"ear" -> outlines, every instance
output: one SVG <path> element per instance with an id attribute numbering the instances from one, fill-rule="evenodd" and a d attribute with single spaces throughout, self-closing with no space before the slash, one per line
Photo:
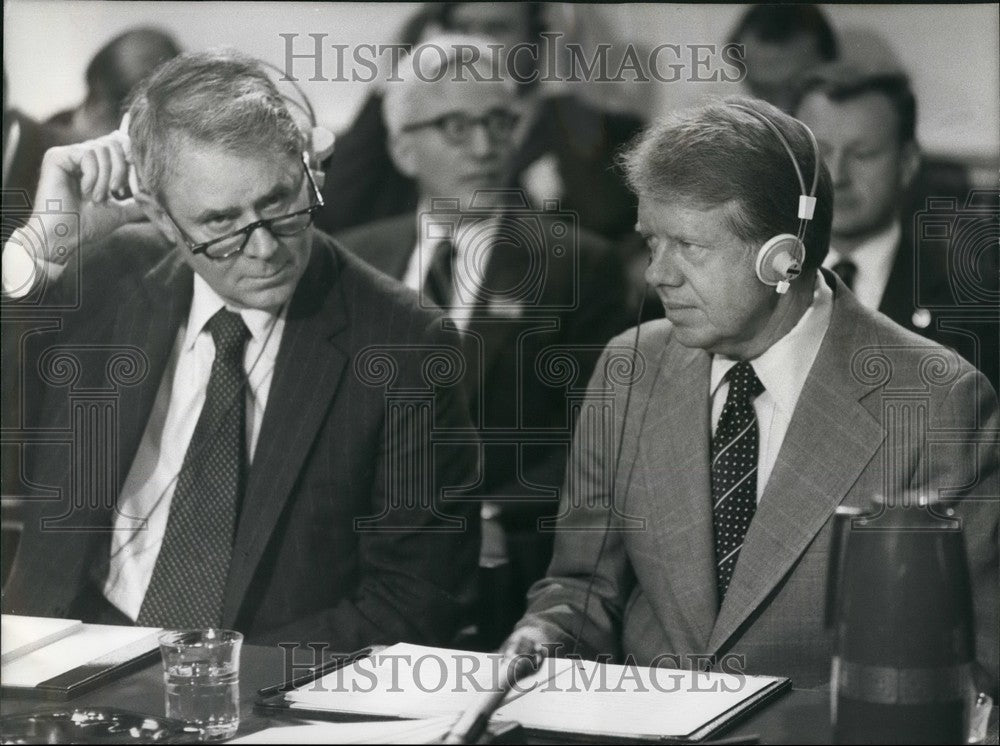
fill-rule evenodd
<path id="1" fill-rule="evenodd" d="M 401 134 L 391 134 L 389 138 L 389 152 L 394 163 L 401 173 L 412 179 L 416 178 L 419 172 L 413 139 L 402 132 Z"/>
<path id="2" fill-rule="evenodd" d="M 919 147 L 915 141 L 911 141 L 902 146 L 901 155 L 901 167 L 900 172 L 901 186 L 904 190 L 909 188 L 917 174 L 921 161 L 921 156 Z"/>
<path id="3" fill-rule="evenodd" d="M 178 239 L 176 229 L 163 209 L 155 199 L 148 192 L 138 191 L 133 196 L 136 202 L 148 219 L 171 245 L 177 244 Z"/>

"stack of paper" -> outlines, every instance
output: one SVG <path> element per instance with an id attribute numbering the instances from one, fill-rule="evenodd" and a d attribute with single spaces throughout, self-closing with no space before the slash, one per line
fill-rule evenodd
<path id="1" fill-rule="evenodd" d="M 157 628 L 83 624 L 79 621 L 2 615 L 2 626 L 4 658 L 0 670 L 0 682 L 4 689 L 32 689 L 60 698 L 74 696 L 128 670 L 158 651 Z M 8 641 L 8 629 L 12 637 Z"/>
<path id="2" fill-rule="evenodd" d="M 0 664 L 5 664 L 72 633 L 82 626 L 82 622 L 78 620 L 8 615 L 1 615 L 0 620 Z"/>
<path id="3" fill-rule="evenodd" d="M 782 678 L 597 663 L 570 659 L 546 659 L 536 673 L 519 682 L 494 715 L 494 724 L 519 723 L 530 734 L 570 734 L 586 737 L 615 737 L 634 740 L 672 738 L 695 741 L 706 738 L 790 687 L 790 682 Z M 481 704 L 490 692 L 498 689 L 508 663 L 499 655 L 399 644 L 356 662 L 286 695 L 281 705 L 267 704 L 299 717 L 325 717 L 324 713 L 351 714 L 369 718 L 454 718 Z M 303 737 L 330 737 L 330 732 L 303 731 Z M 375 730 L 376 738 L 392 740 L 396 737 Z M 355 737 L 346 731 L 336 738 Z"/>

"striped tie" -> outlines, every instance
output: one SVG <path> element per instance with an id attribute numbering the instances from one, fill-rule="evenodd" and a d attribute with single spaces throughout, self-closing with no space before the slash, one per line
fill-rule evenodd
<path id="1" fill-rule="evenodd" d="M 758 426 L 752 402 L 764 389 L 750 364 L 744 361 L 733 366 L 727 374 L 729 390 L 711 445 L 711 475 L 717 582 L 720 607 L 728 589 L 746 533 L 756 509 L 756 481 L 758 453 Z"/>

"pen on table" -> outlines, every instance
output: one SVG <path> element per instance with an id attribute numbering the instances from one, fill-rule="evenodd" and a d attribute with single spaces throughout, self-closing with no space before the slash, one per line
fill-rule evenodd
<path id="1" fill-rule="evenodd" d="M 475 744 L 487 729 L 490 719 L 517 682 L 538 669 L 542 658 L 542 649 L 532 645 L 529 650 L 512 649 L 504 650 L 502 654 L 508 664 L 505 668 L 505 677 L 500 681 L 497 689 L 486 694 L 477 704 L 465 711 L 444 738 L 442 744 Z"/>
<path id="2" fill-rule="evenodd" d="M 308 669 L 307 673 L 301 675 L 282 682 L 259 689 L 257 695 L 263 697 L 268 697 L 279 693 L 286 692 L 313 682 L 325 675 L 353 663 L 362 658 L 369 656 L 372 652 L 372 647 L 366 647 L 348 654 L 339 654 L 320 664 Z"/>

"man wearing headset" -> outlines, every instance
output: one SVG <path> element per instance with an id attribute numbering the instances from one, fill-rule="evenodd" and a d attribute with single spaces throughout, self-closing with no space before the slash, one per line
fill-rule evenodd
<path id="1" fill-rule="evenodd" d="M 458 355 L 440 339 L 438 315 L 421 309 L 415 294 L 364 265 L 310 225 L 321 200 L 311 167 L 310 136 L 297 126 L 278 90 L 254 61 L 234 54 L 197 52 L 168 61 L 143 86 L 130 104 L 128 131 L 47 153 L 35 203 L 59 213 L 36 212 L 31 225 L 42 226 L 51 254 L 27 233 L 16 234 L 3 251 L 6 294 L 51 310 L 58 322 L 24 339 L 23 402 L 27 429 L 67 432 L 74 394 L 113 391 L 117 418 L 109 432 L 78 428 L 71 449 L 26 447 L 22 481 L 57 498 L 33 501 L 3 603 L 4 612 L 170 627 L 226 626 L 244 632 L 250 642 L 324 643 L 341 652 L 377 642 L 450 640 L 478 557 L 478 524 L 472 511 L 437 499 L 443 489 L 473 480 L 474 449 L 431 449 L 429 427 L 468 428 L 466 400 L 458 387 L 430 379 L 439 367 L 428 357 Z M 393 391 L 419 392 L 408 405 L 389 412 Z M 101 492 L 93 470 L 100 468 L 110 487 Z M 136 200 L 112 199 L 128 185 Z M 124 225 L 145 215 L 149 224 Z"/>
<path id="2" fill-rule="evenodd" d="M 663 303 L 666 317 L 619 336 L 610 345 L 637 344 L 629 380 L 609 356 L 598 364 L 579 423 L 597 417 L 613 398 L 614 443 L 596 437 L 594 428 L 577 427 L 552 565 L 529 593 L 529 607 L 507 645 L 513 651 L 551 642 L 585 656 L 630 656 L 641 666 L 702 667 L 714 659 L 722 670 L 787 676 L 804 688 L 829 681 L 831 652 L 823 622 L 824 592 L 834 510 L 839 506 L 868 507 L 873 496 L 947 498 L 963 523 L 974 590 L 978 663 L 997 681 L 998 465 L 996 396 L 982 375 L 958 355 L 905 329 L 861 305 L 832 272 L 819 269 L 828 248 L 832 212 L 830 176 L 806 127 L 767 103 L 740 97 L 677 114 L 650 129 L 622 160 L 639 202 L 639 228 L 650 248 L 647 278 Z M 884 397 L 911 391 L 916 407 L 926 407 L 928 429 L 971 433 L 938 446 L 932 461 L 925 439 L 899 440 L 895 422 L 883 414 Z M 991 442 L 977 442 L 976 430 L 993 433 Z"/>

